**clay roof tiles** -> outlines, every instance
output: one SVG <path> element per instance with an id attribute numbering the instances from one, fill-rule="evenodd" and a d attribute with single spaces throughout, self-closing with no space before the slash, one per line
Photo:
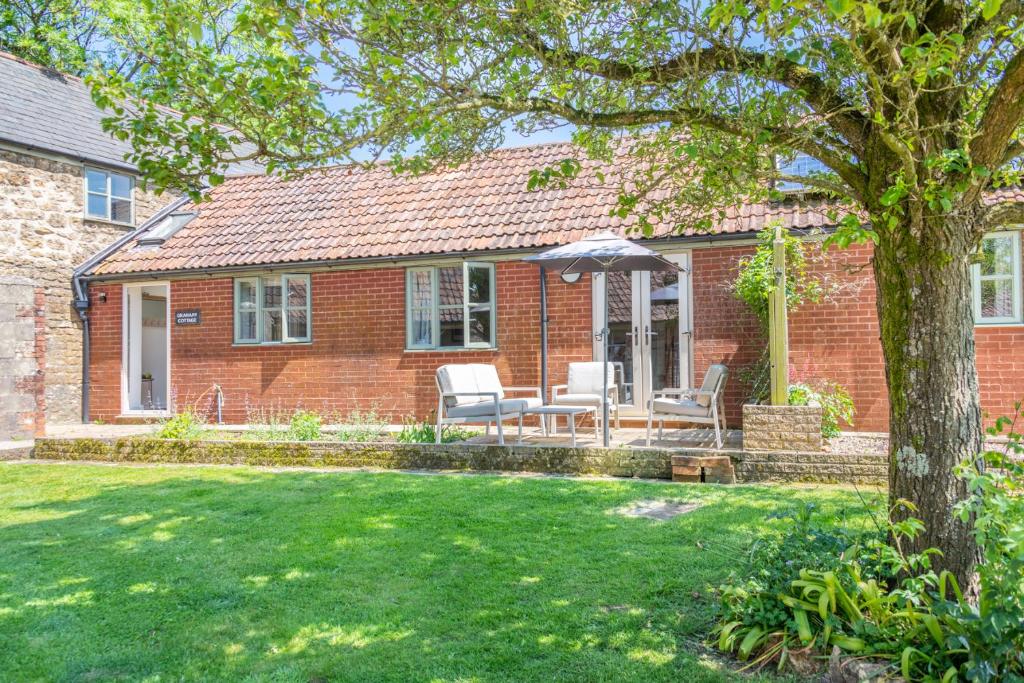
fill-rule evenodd
<path id="1" fill-rule="evenodd" d="M 103 275 L 363 259 L 382 259 L 503 250 L 534 250 L 566 243 L 609 229 L 624 235 L 635 223 L 634 217 L 619 219 L 608 215 L 618 199 L 615 186 L 597 187 L 591 184 L 596 161 L 585 161 L 580 180 L 563 189 L 526 190 L 530 172 L 577 155 L 569 144 L 553 144 L 498 150 L 455 169 L 443 169 L 421 176 L 393 175 L 388 167 L 338 166 L 288 180 L 273 176 L 249 175 L 231 178 L 211 191 L 209 201 L 182 206 L 179 211 L 196 211 L 198 216 L 158 247 L 139 247 L 133 239 L 94 268 L 93 274 Z M 714 234 L 753 233 L 776 218 L 791 229 L 829 226 L 825 203 L 812 201 L 803 203 L 744 204 L 733 209 L 715 227 Z M 996 197 L 1024 200 L 1024 193 L 1017 189 L 998 192 Z"/>

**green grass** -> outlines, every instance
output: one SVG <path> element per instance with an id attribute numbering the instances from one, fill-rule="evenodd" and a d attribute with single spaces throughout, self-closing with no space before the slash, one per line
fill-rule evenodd
<path id="1" fill-rule="evenodd" d="M 715 602 L 705 588 L 725 577 L 756 534 L 777 533 L 785 523 L 768 515 L 814 499 L 826 513 L 861 510 L 853 492 L 823 488 L 677 486 L 639 482 L 484 476 L 287 472 L 219 467 L 139 467 L 79 465 L 0 465 L 0 679 L 9 680 L 497 681 L 598 680 L 675 681 L 728 680 L 735 677 L 701 648 Z M 701 509 L 667 522 L 623 517 L 609 512 L 624 504 L 656 496 L 702 502 Z"/>

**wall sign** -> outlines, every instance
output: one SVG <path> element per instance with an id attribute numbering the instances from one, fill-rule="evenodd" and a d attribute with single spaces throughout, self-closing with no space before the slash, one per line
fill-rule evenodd
<path id="1" fill-rule="evenodd" d="M 175 325 L 197 325 L 201 324 L 201 311 L 198 309 L 187 310 L 175 311 Z"/>

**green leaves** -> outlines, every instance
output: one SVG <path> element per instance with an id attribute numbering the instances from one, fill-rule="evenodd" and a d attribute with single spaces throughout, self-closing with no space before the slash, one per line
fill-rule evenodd
<path id="1" fill-rule="evenodd" d="M 991 20 L 999 11 L 1002 5 L 1002 0 L 985 0 L 982 9 L 982 16 L 987 21 Z"/>
<path id="2" fill-rule="evenodd" d="M 856 6 L 855 0 L 826 0 L 826 5 L 834 17 L 838 18 L 842 18 L 851 12 Z"/>

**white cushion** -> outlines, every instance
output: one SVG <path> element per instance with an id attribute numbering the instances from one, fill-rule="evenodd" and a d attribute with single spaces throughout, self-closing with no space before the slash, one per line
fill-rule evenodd
<path id="1" fill-rule="evenodd" d="M 557 395 L 553 398 L 552 402 L 557 405 L 584 406 L 600 406 L 601 402 L 600 393 L 594 394 L 584 394 L 569 393 Z"/>
<path id="2" fill-rule="evenodd" d="M 709 407 L 699 404 L 698 401 L 686 399 L 678 401 L 669 399 L 655 399 L 653 402 L 653 412 L 685 416 L 706 417 L 710 414 Z"/>
<path id="3" fill-rule="evenodd" d="M 575 362 L 569 364 L 567 387 L 569 394 L 601 394 L 603 389 L 602 365 L 606 368 L 609 386 L 615 385 L 615 367 L 612 363 L 590 362 Z"/>
<path id="4" fill-rule="evenodd" d="M 544 404 L 540 397 L 524 397 L 526 398 L 517 399 L 524 402 L 527 409 L 532 409 L 540 407 Z"/>
<path id="5" fill-rule="evenodd" d="M 493 417 L 495 413 L 495 403 L 491 400 L 476 403 L 459 405 L 447 409 L 445 415 L 454 418 L 485 417 Z M 502 415 L 515 416 L 528 407 L 528 399 L 504 399 L 499 402 Z"/>
<path id="6" fill-rule="evenodd" d="M 443 393 L 469 393 L 490 392 L 497 393 L 500 400 L 505 396 L 495 366 L 486 364 L 448 364 L 438 368 L 436 372 L 438 383 Z M 445 402 L 449 408 L 459 405 L 475 404 L 487 399 L 481 396 L 466 396 L 446 397 Z"/>
<path id="7" fill-rule="evenodd" d="M 696 400 L 699 404 L 706 407 L 710 406 L 712 397 L 711 395 L 719 385 L 720 380 L 723 382 L 727 372 L 726 366 L 721 364 L 712 364 L 708 369 L 702 382 L 701 391 L 710 393 L 702 395 L 697 395 Z"/>

